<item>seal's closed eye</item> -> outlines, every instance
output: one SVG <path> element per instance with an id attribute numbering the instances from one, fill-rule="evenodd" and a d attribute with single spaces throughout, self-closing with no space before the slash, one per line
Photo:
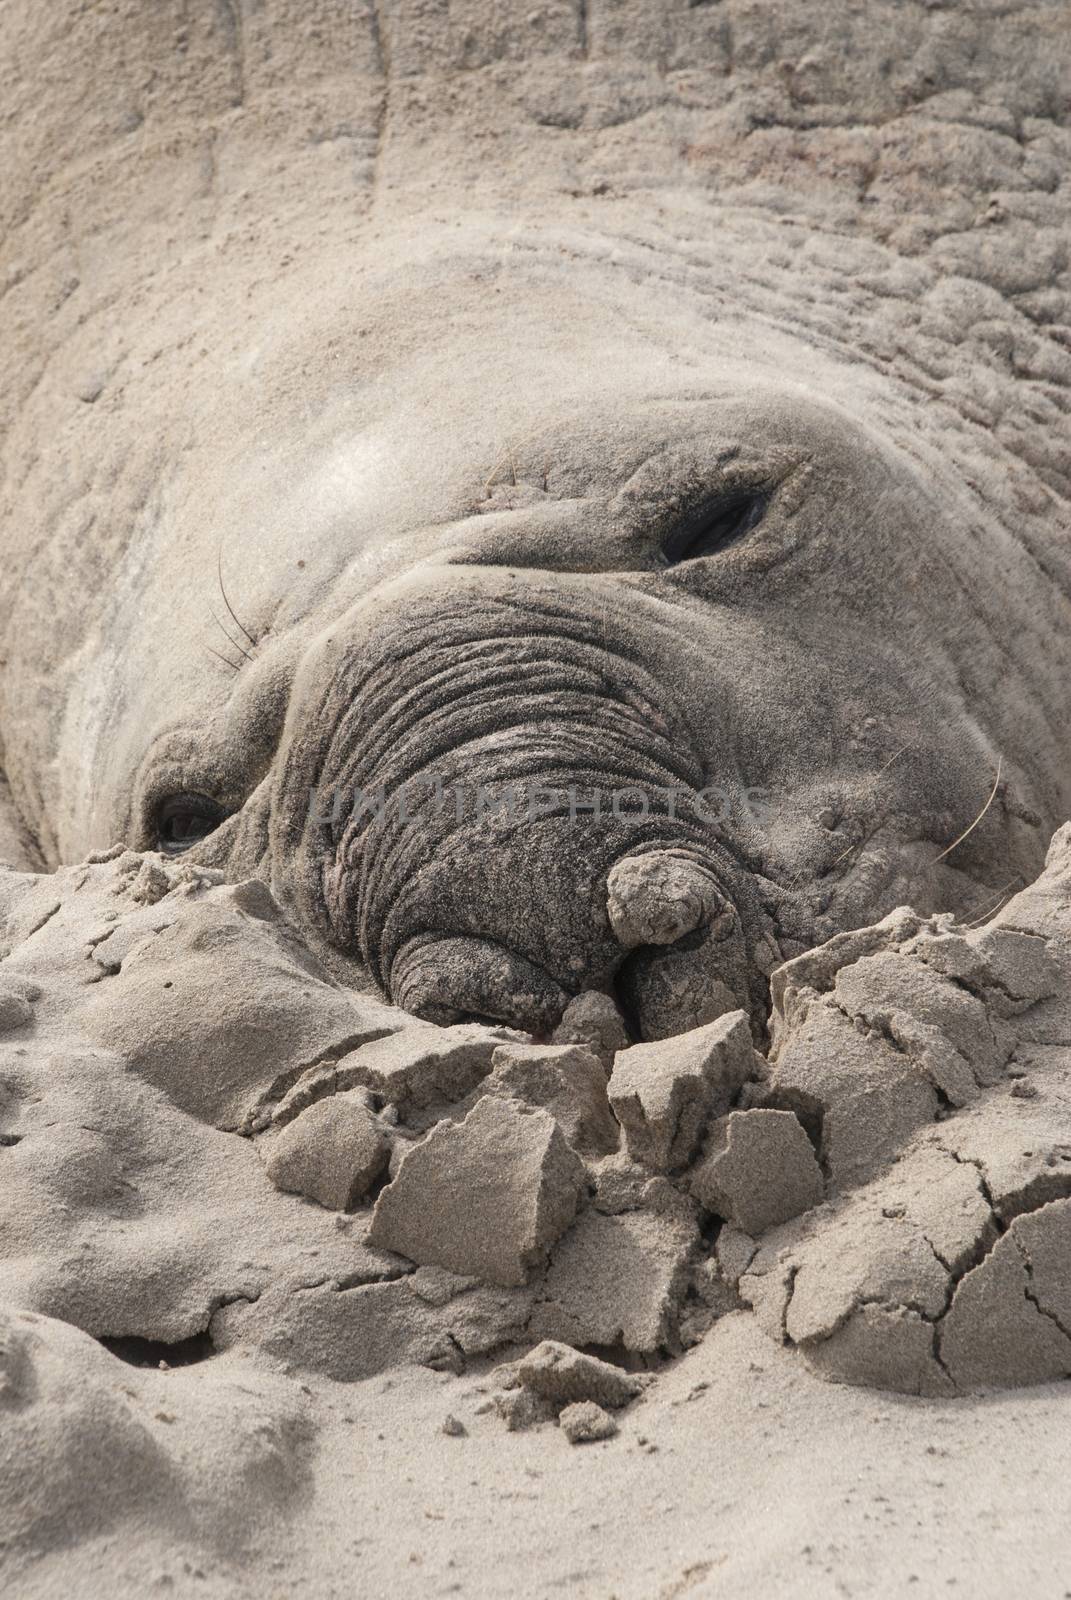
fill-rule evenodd
<path id="1" fill-rule="evenodd" d="M 738 541 L 761 521 L 767 506 L 767 496 L 744 490 L 704 504 L 674 527 L 663 543 L 663 554 L 666 564 L 673 565 L 718 553 Z"/>
<path id="2" fill-rule="evenodd" d="M 217 802 L 205 795 L 194 793 L 182 793 L 165 798 L 157 807 L 155 821 L 157 848 L 163 853 L 175 855 L 182 853 L 201 841 L 215 830 L 225 818 L 227 814 Z"/>

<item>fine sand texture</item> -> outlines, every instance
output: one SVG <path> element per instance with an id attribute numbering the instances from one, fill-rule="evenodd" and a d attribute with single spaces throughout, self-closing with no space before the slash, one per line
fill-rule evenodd
<path id="1" fill-rule="evenodd" d="M 2 1002 L 4 1559 L 14 1593 L 350 1593 L 355 1580 L 371 1593 L 654 1595 L 944 1592 L 1065 1594 L 1070 1332 L 1071 829 L 1063 831 L 1043 877 L 977 930 L 903 911 L 778 969 L 773 1049 L 756 1053 L 742 1012 L 662 1042 L 613 1048 L 596 998 L 574 1005 L 555 1044 L 476 1024 L 438 1029 L 327 980 L 262 886 L 124 851 L 52 876 L 2 875 Z"/>

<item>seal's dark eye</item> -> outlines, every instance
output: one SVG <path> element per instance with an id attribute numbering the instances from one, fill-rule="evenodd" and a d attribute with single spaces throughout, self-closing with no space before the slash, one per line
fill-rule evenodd
<path id="1" fill-rule="evenodd" d="M 743 492 L 706 503 L 672 529 L 663 546 L 664 560 L 671 565 L 715 554 L 736 542 L 758 524 L 765 512 L 767 503 L 765 495 Z"/>
<path id="2" fill-rule="evenodd" d="M 155 825 L 158 850 L 168 854 L 180 854 L 195 845 L 215 830 L 227 815 L 217 802 L 204 795 L 192 793 L 182 793 L 163 800 L 157 808 Z"/>

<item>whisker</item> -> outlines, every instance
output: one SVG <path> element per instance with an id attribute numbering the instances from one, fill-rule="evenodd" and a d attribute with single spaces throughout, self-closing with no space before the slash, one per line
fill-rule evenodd
<path id="1" fill-rule="evenodd" d="M 217 575 L 221 594 L 228 612 L 241 633 L 244 634 L 250 645 L 254 650 L 256 647 L 256 641 L 238 618 L 231 605 L 224 586 L 222 576 L 222 544 L 217 553 Z"/>
<path id="2" fill-rule="evenodd" d="M 885 763 L 876 776 L 876 781 L 882 777 L 900 757 L 910 748 L 910 743 L 904 745 Z"/>
<path id="3" fill-rule="evenodd" d="M 500 468 L 507 463 L 510 465 L 514 484 L 517 483 L 514 444 L 508 444 L 493 466 L 483 486 L 486 495 L 490 494 L 492 486 Z M 526 445 L 548 431 L 550 424 L 541 424 L 521 436 L 516 442 L 517 449 Z"/>
<path id="4" fill-rule="evenodd" d="M 204 645 L 205 650 L 229 667 L 232 671 L 236 673 L 240 672 L 240 665 L 233 662 L 209 645 Z"/>
<path id="5" fill-rule="evenodd" d="M 969 826 L 948 846 L 937 856 L 932 864 L 935 864 L 947 856 L 973 832 L 988 811 L 998 791 L 1002 772 L 1002 755 L 999 755 L 996 776 L 990 795 L 981 810 Z"/>
<path id="6" fill-rule="evenodd" d="M 873 829 L 859 840 L 852 843 L 834 859 L 827 870 L 827 873 L 847 857 L 865 848 L 880 831 L 883 822 L 879 821 Z"/>
<path id="7" fill-rule="evenodd" d="M 244 656 L 247 660 L 252 661 L 254 658 L 242 645 L 240 641 L 233 638 L 222 622 L 210 607 L 210 615 L 220 628 L 228 642 Z"/>
<path id="8" fill-rule="evenodd" d="M 1013 896 L 1009 893 L 1017 883 L 1022 882 L 1022 874 L 1017 874 L 1013 879 L 1008 881 L 998 893 L 996 900 L 979 914 L 974 914 L 970 920 L 963 924 L 966 928 L 973 930 L 980 926 L 998 912 Z"/>

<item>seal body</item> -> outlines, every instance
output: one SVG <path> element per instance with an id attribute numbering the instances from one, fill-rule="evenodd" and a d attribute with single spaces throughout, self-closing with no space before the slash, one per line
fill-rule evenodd
<path id="1" fill-rule="evenodd" d="M 606 157 L 621 180 L 577 185 L 568 173 L 593 150 L 591 136 L 522 114 L 503 88 L 435 123 L 414 111 L 415 83 L 457 82 L 456 62 L 399 73 L 400 21 L 391 57 L 365 63 L 375 158 L 347 198 L 332 159 L 314 171 L 274 114 L 279 83 L 189 121 L 192 79 L 180 78 L 158 137 L 105 163 L 114 203 L 150 187 L 157 199 L 132 220 L 88 216 L 79 230 L 97 308 L 52 348 L 40 332 L 12 356 L 27 393 L 6 439 L 3 756 L 18 826 L 47 865 L 114 843 L 190 850 L 233 876 L 261 875 L 338 971 L 435 1020 L 484 1015 L 544 1031 L 582 989 L 614 991 L 642 1037 L 675 1031 L 742 1003 L 762 1022 L 766 975 L 781 958 L 902 903 L 971 915 L 1035 874 L 1071 796 L 1064 717 L 1071 676 L 1068 563 L 1056 429 L 1065 370 L 1054 347 L 1045 376 L 962 374 L 966 316 L 947 286 L 957 273 L 812 194 L 789 214 L 775 182 L 784 152 L 754 144 L 758 187 L 747 203 L 686 172 L 665 104 Z M 207 194 L 166 187 L 204 156 L 204 129 L 213 131 Z M 460 145 L 482 128 L 499 156 L 467 180 Z M 999 288 L 963 278 L 972 307 L 1013 315 Z M 720 35 L 708 21 L 688 46 L 716 79 Z M 54 208 L 46 194 L 33 210 L 46 279 Z M 982 411 L 995 384 L 1006 425 L 996 437 Z M 732 121 L 719 124 L 724 159 L 741 159 Z M 1008 420 L 1017 404 L 1036 417 L 1030 442 Z M 307 66 L 295 34 L 280 27 L 277 44 Z M 546 60 L 528 66 L 544 100 Z"/>

